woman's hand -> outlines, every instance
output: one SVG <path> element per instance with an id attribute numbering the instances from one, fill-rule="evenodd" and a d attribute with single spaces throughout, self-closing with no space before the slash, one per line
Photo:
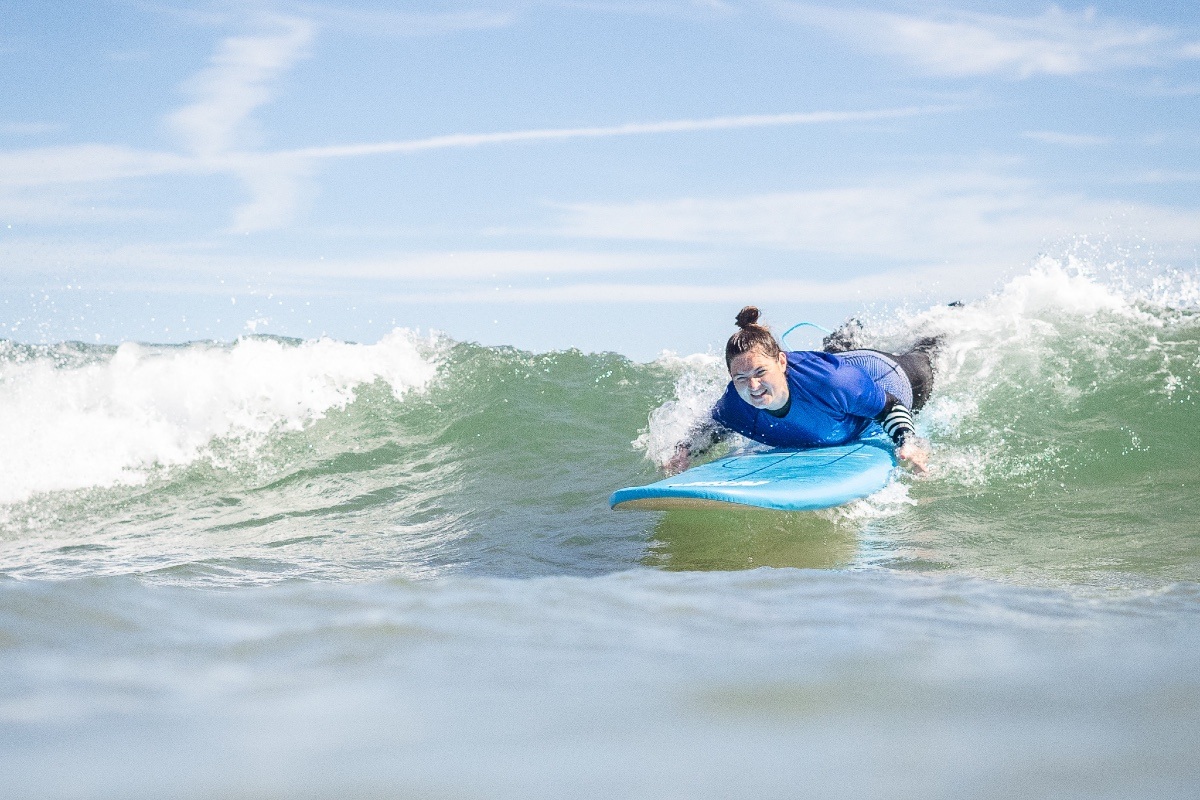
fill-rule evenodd
<path id="1" fill-rule="evenodd" d="M 689 468 L 690 462 L 690 455 L 687 448 L 682 446 L 676 448 L 674 455 L 668 461 L 664 466 L 664 470 L 668 476 L 676 475 L 685 471 Z"/>
<path id="2" fill-rule="evenodd" d="M 902 445 L 897 449 L 896 454 L 901 461 L 908 462 L 910 467 L 915 474 L 922 475 L 927 473 L 930 451 L 928 441 L 911 435 L 906 437 Z"/>

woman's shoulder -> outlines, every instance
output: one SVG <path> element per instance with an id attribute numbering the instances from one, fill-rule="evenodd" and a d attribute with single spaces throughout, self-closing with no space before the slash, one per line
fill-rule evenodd
<path id="1" fill-rule="evenodd" d="M 787 351 L 786 355 L 789 367 L 796 370 L 813 369 L 823 370 L 840 366 L 842 362 L 837 355 L 820 351 L 799 350 L 801 351 Z"/>
<path id="2" fill-rule="evenodd" d="M 739 397 L 731 380 L 727 386 L 725 391 L 717 401 L 711 411 L 711 417 L 716 421 L 726 427 L 736 430 L 754 413 L 755 409 Z"/>
<path id="3" fill-rule="evenodd" d="M 873 383 L 870 377 L 864 370 L 835 354 L 818 351 L 792 351 L 787 354 L 789 366 L 788 371 L 789 381 L 791 385 L 814 393 L 823 397 L 845 393 L 856 396 L 871 390 Z"/>

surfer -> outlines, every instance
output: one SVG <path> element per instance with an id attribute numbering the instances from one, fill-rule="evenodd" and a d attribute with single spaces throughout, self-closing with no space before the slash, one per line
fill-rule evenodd
<path id="1" fill-rule="evenodd" d="M 878 423 L 894 442 L 898 459 L 908 462 L 916 473 L 925 473 L 929 455 L 928 444 L 916 435 L 912 414 L 928 400 L 934 382 L 929 353 L 937 346 L 938 339 L 923 339 L 907 353 L 899 355 L 852 347 L 852 334 L 827 338 L 824 351 L 783 351 L 768 327 L 758 324 L 760 311 L 749 305 L 740 311 L 735 321 L 739 329 L 726 343 L 726 360 L 731 382 L 708 416 L 679 443 L 665 469 L 673 474 L 686 470 L 692 458 L 733 433 L 775 447 L 799 448 L 840 445 L 861 436 L 872 423 Z"/>

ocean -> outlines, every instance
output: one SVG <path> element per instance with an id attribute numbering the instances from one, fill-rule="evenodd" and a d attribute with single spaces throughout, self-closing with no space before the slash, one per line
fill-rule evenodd
<path id="1" fill-rule="evenodd" d="M 671 443 L 724 387 L 723 361 L 716 354 L 667 355 L 643 364 L 613 353 L 529 352 L 397 329 L 373 344 L 251 336 L 233 342 L 0 344 L 0 753 L 4 798 L 965 798 L 1195 798 L 1200 792 L 1200 284 L 1187 274 L 1161 271 L 1148 278 L 1048 258 L 976 301 L 863 315 L 867 344 L 895 350 L 923 335 L 942 335 L 934 397 L 917 419 L 934 452 L 929 476 L 898 472 L 890 486 L 866 500 L 821 512 L 610 512 L 612 490 L 654 480 Z"/>

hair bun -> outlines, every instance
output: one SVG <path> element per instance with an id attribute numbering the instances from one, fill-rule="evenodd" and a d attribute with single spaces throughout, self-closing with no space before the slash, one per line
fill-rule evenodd
<path id="1" fill-rule="evenodd" d="M 754 306 L 746 306 L 737 314 L 736 321 L 736 325 L 743 330 L 751 326 L 756 324 L 760 316 L 760 312 L 758 308 Z"/>

